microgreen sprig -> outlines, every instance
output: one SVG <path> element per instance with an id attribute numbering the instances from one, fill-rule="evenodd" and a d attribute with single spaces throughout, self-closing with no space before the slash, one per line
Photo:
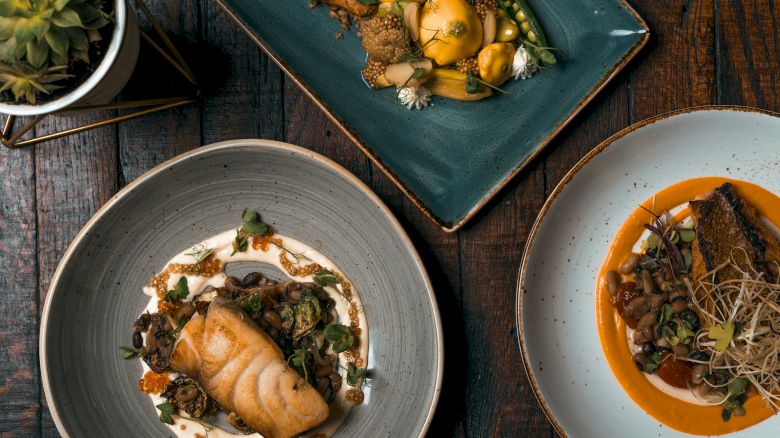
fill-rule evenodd
<path id="1" fill-rule="evenodd" d="M 352 347 L 355 339 L 351 328 L 345 325 L 335 323 L 326 326 L 323 332 L 325 338 L 333 343 L 332 348 L 335 353 L 340 353 L 345 351 Z"/>

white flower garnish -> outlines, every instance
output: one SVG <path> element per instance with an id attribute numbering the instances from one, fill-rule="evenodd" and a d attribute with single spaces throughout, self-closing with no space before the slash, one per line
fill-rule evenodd
<path id="1" fill-rule="evenodd" d="M 538 69 L 538 60 L 532 55 L 529 52 L 522 44 L 516 51 L 513 59 L 512 74 L 515 80 L 520 79 L 524 80 L 532 76 Z"/>
<path id="2" fill-rule="evenodd" d="M 401 88 L 398 92 L 398 100 L 409 109 L 415 108 L 419 110 L 429 105 L 430 102 L 431 92 L 427 89 L 421 86 L 419 87 L 407 87 Z"/>

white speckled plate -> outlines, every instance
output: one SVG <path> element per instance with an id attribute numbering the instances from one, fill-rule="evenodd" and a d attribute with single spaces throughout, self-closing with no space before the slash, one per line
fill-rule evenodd
<path id="1" fill-rule="evenodd" d="M 40 354 L 43 388 L 57 428 L 66 437 L 171 437 L 171 431 L 160 422 L 150 399 L 137 389 L 142 366 L 138 360 L 123 360 L 117 347 L 130 344 L 131 326 L 148 301 L 141 289 L 172 256 L 213 235 L 238 226 L 243 208 L 257 209 L 278 232 L 315 247 L 343 271 L 361 296 L 369 330 L 368 375 L 365 402 L 352 409 L 334 437 L 422 437 L 428 426 L 440 392 L 443 361 L 441 326 L 437 306 L 427 274 L 410 240 L 385 205 L 356 177 L 326 158 L 300 147 L 266 140 L 236 140 L 206 146 L 178 156 L 141 176 L 103 206 L 73 240 L 53 277 L 42 315 Z"/>
<path id="2" fill-rule="evenodd" d="M 519 276 L 517 299 L 517 325 L 526 371 L 540 403 L 558 432 L 565 437 L 661 437 L 688 436 L 661 424 L 646 413 L 630 399 L 611 372 L 603 353 L 596 328 L 594 291 L 597 275 L 614 234 L 637 205 L 658 191 L 681 180 L 699 176 L 723 176 L 750 181 L 780 194 L 780 118 L 775 114 L 745 108 L 725 107 L 704 107 L 679 111 L 641 122 L 618 133 L 597 147 L 569 172 L 544 205 L 529 238 Z M 776 416 L 728 437 L 777 437 L 780 429 L 780 417 Z"/>

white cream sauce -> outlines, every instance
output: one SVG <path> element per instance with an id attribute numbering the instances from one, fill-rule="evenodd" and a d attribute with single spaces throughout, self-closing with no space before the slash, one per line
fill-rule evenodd
<path id="1" fill-rule="evenodd" d="M 293 280 L 300 282 L 313 282 L 313 276 L 290 276 L 280 262 L 280 248 L 270 244 L 267 251 L 261 249 L 255 250 L 250 242 L 246 251 L 233 254 L 233 242 L 236 236 L 236 230 L 229 230 L 186 249 L 171 259 L 165 266 L 175 263 L 190 264 L 197 262 L 192 255 L 188 255 L 194 247 L 211 249 L 215 258 L 223 261 L 223 271 L 212 277 L 194 275 L 170 274 L 167 286 L 170 291 L 181 277 L 186 277 L 190 295 L 183 301 L 190 301 L 208 286 L 222 287 L 227 277 L 224 271 L 224 265 L 236 262 L 258 262 L 274 266 Z M 346 359 L 342 352 L 339 356 L 339 370 L 343 380 L 342 387 L 329 405 L 330 415 L 324 423 L 301 436 L 308 437 L 320 434 L 331 436 L 343 422 L 354 404 L 345 398 L 347 390 L 353 388 L 346 383 Z M 273 238 L 281 239 L 285 248 L 292 252 L 305 256 L 310 261 L 302 261 L 304 265 L 313 262 L 333 272 L 337 272 L 346 279 L 345 273 L 337 268 L 335 264 L 314 248 L 292 238 L 274 233 Z M 364 367 L 368 370 L 368 330 L 363 306 L 358 293 L 352 284 L 352 302 L 357 306 L 360 331 L 360 356 L 364 361 Z M 177 437 L 188 438 L 206 435 L 204 426 L 197 422 L 178 416 L 174 417 L 175 425 L 167 425 Z M 335 309 L 340 323 L 350 326 L 349 310 L 350 302 L 341 294 L 343 290 L 341 284 L 333 286 L 323 288 L 336 303 Z M 261 434 L 255 433 L 250 435 L 236 434 L 215 426 L 208 433 L 208 438 L 231 438 L 236 437 L 261 438 Z M 143 312 L 157 313 L 159 300 L 153 287 L 144 287 L 143 292 L 151 298 Z M 165 402 L 159 394 L 149 394 L 154 406 Z M 364 395 L 364 404 L 370 399 L 370 386 L 365 384 L 361 388 Z M 144 375 L 149 370 L 148 366 L 141 360 Z M 169 377 L 172 381 L 179 375 L 171 371 Z"/>

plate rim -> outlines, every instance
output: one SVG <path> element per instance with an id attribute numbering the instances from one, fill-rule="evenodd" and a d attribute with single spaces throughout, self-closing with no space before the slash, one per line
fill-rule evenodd
<path id="1" fill-rule="evenodd" d="M 70 260 L 76 249 L 97 221 L 103 217 L 114 205 L 123 199 L 140 184 L 172 166 L 196 156 L 220 150 L 247 146 L 259 149 L 275 149 L 300 154 L 324 165 L 344 177 L 378 207 L 390 221 L 390 225 L 399 236 L 403 245 L 411 256 L 417 269 L 422 276 L 433 316 L 435 329 L 437 367 L 432 398 L 419 434 L 420 438 L 425 436 L 435 414 L 443 384 L 444 350 L 443 330 L 439 308 L 431 281 L 426 269 L 412 241 L 393 213 L 379 197 L 362 181 L 342 166 L 321 154 L 293 144 L 273 140 L 251 139 L 228 140 L 204 145 L 171 158 L 145 172 L 116 193 L 93 214 L 78 232 L 63 254 L 53 275 L 46 295 L 40 320 L 38 348 L 39 356 L 38 362 L 45 399 L 58 432 L 65 438 L 70 436 L 63 423 L 56 405 L 53 401 L 47 366 L 46 339 L 51 303 L 65 266 Z"/>
<path id="2" fill-rule="evenodd" d="M 545 415 L 559 435 L 563 438 L 570 437 L 559 423 L 545 400 L 542 396 L 532 367 L 528 360 L 523 328 L 522 305 L 525 279 L 529 262 L 529 250 L 534 245 L 540 226 L 552 205 L 566 186 L 582 168 L 586 166 L 590 161 L 617 141 L 638 130 L 661 121 L 684 115 L 714 111 L 727 111 L 751 113 L 775 117 L 780 119 L 780 113 L 755 107 L 735 105 L 701 105 L 674 110 L 644 119 L 618 131 L 603 141 L 591 150 L 570 169 L 556 186 L 546 200 L 533 224 L 524 247 L 522 258 L 518 273 L 516 289 L 515 311 L 517 338 L 521 353 L 522 361 L 526 376 L 532 388 L 535 397 Z"/>
<path id="3" fill-rule="evenodd" d="M 345 122 L 340 119 L 310 87 L 306 85 L 288 65 L 244 22 L 240 19 L 232 8 L 225 2 L 230 0 L 213 0 L 223 10 L 232 21 L 236 23 L 265 54 L 323 111 L 364 154 L 406 195 L 419 210 L 444 232 L 452 233 L 460 229 L 484 207 L 515 177 L 531 163 L 552 141 L 624 68 L 648 43 L 651 33 L 648 24 L 626 0 L 615 0 L 627 11 L 631 14 L 643 31 L 642 36 L 598 82 L 591 88 L 589 92 L 557 127 L 540 141 L 533 151 L 515 168 L 481 197 L 462 218 L 453 223 L 449 223 L 436 215 L 406 185 L 395 173 L 386 166 L 382 160 Z"/>

